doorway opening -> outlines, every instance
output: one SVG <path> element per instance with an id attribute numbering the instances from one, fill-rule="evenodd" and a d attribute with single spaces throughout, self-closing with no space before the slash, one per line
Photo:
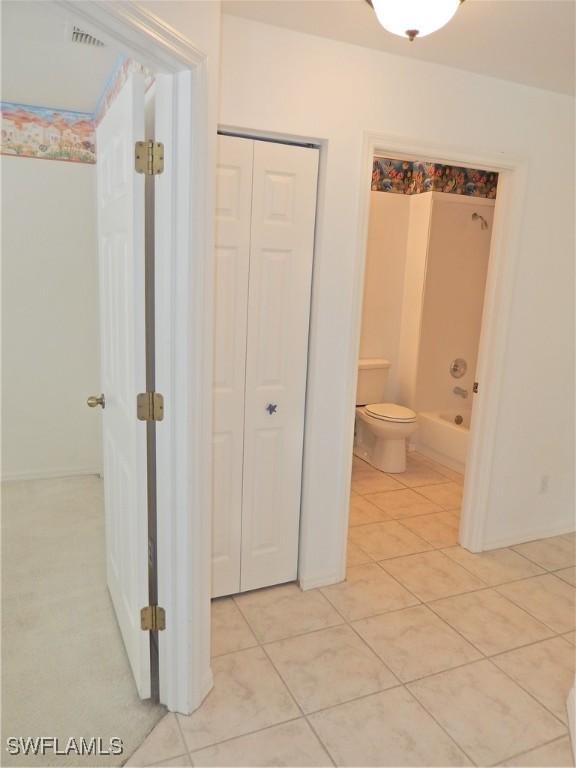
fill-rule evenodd
<path id="1" fill-rule="evenodd" d="M 357 388 L 352 491 L 350 506 L 351 544 L 379 559 L 411 554 L 434 547 L 447 547 L 458 544 L 464 477 L 471 435 L 473 394 L 478 391 L 477 363 L 498 180 L 497 171 L 409 158 L 397 159 L 377 153 L 373 158 Z M 396 535 L 392 542 L 385 533 Z M 386 522 L 389 528 L 377 527 Z"/>
<path id="2" fill-rule="evenodd" d="M 185 373 L 210 354 L 203 323 L 189 323 L 191 305 L 203 317 L 208 271 L 203 257 L 209 245 L 211 143 L 204 126 L 208 124 L 205 54 L 157 17 L 139 8 L 57 1 L 8 4 L 2 18 L 15 14 L 12 34 L 3 26 L 4 37 L 14 39 L 11 83 L 32 86 L 30 95 L 4 93 L 13 103 L 11 123 L 4 103 L 3 165 L 24 189 L 20 195 L 4 195 L 12 225 L 11 279 L 18 270 L 23 280 L 2 282 L 14 310 L 9 332 L 15 349 L 9 374 L 12 398 L 20 396 L 21 407 L 14 409 L 4 400 L 4 413 L 12 413 L 12 427 L 4 420 L 3 489 L 16 509 L 22 505 L 33 515 L 43 506 L 46 493 L 40 489 L 38 506 L 20 481 L 57 483 L 74 497 L 70 502 L 48 499 L 56 509 L 64 506 L 73 519 L 59 528 L 43 513 L 28 526 L 22 520 L 10 530 L 26 548 L 26 536 L 47 537 L 53 547 L 41 547 L 46 559 L 34 561 L 29 576 L 50 592 L 45 599 L 61 601 L 85 579 L 93 593 L 80 603 L 88 618 L 83 625 L 79 610 L 68 611 L 73 627 L 69 632 L 44 609 L 33 613 L 43 648 L 20 659 L 43 664 L 47 629 L 73 643 L 77 629 L 92 649 L 98 640 L 103 654 L 112 653 L 104 627 L 109 618 L 116 636 L 119 631 L 106 592 L 103 541 L 103 503 L 99 445 L 92 443 L 91 463 L 53 465 L 60 448 L 77 460 L 91 440 L 78 434 L 84 424 L 98 443 L 98 413 L 86 409 L 86 396 L 94 392 L 91 404 L 112 412 L 112 405 L 98 384 L 98 270 L 95 199 L 98 150 L 92 138 L 126 93 L 127 83 L 143 79 L 143 70 L 153 74 L 156 104 L 155 129 L 165 143 L 165 170 L 156 188 L 155 241 L 163 245 L 156 266 L 155 307 L 157 336 L 163 341 L 156 352 L 156 382 L 170 404 L 158 437 L 158 600 L 170 618 L 158 642 L 159 700 L 173 710 L 190 712 L 211 688 L 208 641 L 209 590 L 195 582 L 196 551 L 206 553 L 209 537 L 204 525 L 192 515 L 192 496 L 196 508 L 209 510 L 210 486 L 201 459 L 190 469 L 191 445 L 208 439 L 209 423 L 203 404 L 211 386 L 209 377 L 195 376 L 192 384 Z M 149 631 L 140 627 L 141 609 L 148 601 L 146 474 L 139 472 L 138 535 L 126 537 L 134 547 L 116 559 L 117 571 L 131 599 L 130 623 L 148 647 Z M 35 709 L 50 720 L 65 711 L 73 718 L 85 715 L 93 691 L 96 708 L 103 711 L 100 684 L 119 687 L 120 670 L 108 675 L 74 646 L 77 664 L 93 670 L 96 686 L 82 685 L 81 679 L 37 686 L 38 675 L 30 675 L 35 694 L 49 692 L 51 701 Z M 114 193 L 135 175 L 134 145 L 110 142 L 106 192 L 114 209 Z M 132 706 L 122 712 L 138 728 L 138 711 L 146 711 L 145 732 L 158 717 L 159 707 L 139 702 L 122 641 L 118 645 Z M 137 420 L 136 395 L 148 389 L 123 377 L 124 356 L 116 372 L 126 387 L 121 393 L 131 418 L 140 429 L 137 451 L 146 461 L 146 426 Z M 30 733 L 29 696 L 23 695 L 21 667 L 14 665 L 19 685 L 12 690 L 13 733 Z M 14 572 L 7 588 L 30 596 L 22 566 L 14 550 Z M 143 307 L 145 264 L 143 248 L 132 288 Z M 22 617 L 14 612 L 12 626 L 15 660 L 21 647 Z M 41 167 L 44 174 L 69 174 L 58 189 L 38 181 Z M 74 80 L 64 94 L 92 100 L 85 106 L 58 100 L 58 88 Z M 17 392 L 40 382 L 44 376 L 53 390 L 42 387 L 43 399 Z M 84 520 L 76 508 L 82 507 L 97 529 L 93 537 L 82 534 Z M 46 577 L 51 567 L 62 577 L 63 591 L 54 590 Z M 73 544 L 75 535 L 89 546 L 93 568 Z M 115 77 L 107 78 L 113 66 L 96 66 L 94 56 L 107 57 L 112 51 Z M 124 297 L 128 314 L 134 308 L 130 294 L 116 291 L 116 308 Z M 56 721 L 38 723 L 37 733 L 57 733 Z M 119 763 L 141 739 L 126 739 Z M 88 733 L 89 727 L 70 728 L 70 720 L 61 735 Z M 70 178 L 92 173 L 80 191 Z M 64 48 L 62 71 L 55 76 L 47 63 L 59 62 Z M 58 545 L 59 535 L 75 555 L 67 559 Z M 44 469 L 34 461 L 40 451 L 53 466 Z M 21 49 L 27 34 L 34 38 L 30 56 Z M 96 610 L 94 589 L 102 591 L 103 613 Z M 72 674 L 71 654 L 64 654 L 61 667 Z M 129 338 L 130 357 L 144 341 Z M 93 57 L 83 80 L 82 55 Z M 84 696 L 82 706 L 73 707 L 73 691 Z M 138 114 L 144 128 L 144 86 Z M 145 564 L 142 572 L 126 574 L 136 562 Z M 32 420 L 33 435 L 25 437 L 21 429 Z M 25 462 L 19 473 L 5 459 Z M 10 529 L 9 510 L 4 506 L 3 523 Z M 30 218 L 31 203 L 37 204 L 40 215 Z M 109 543 L 119 531 L 107 525 Z M 151 678 L 138 693 L 149 696 Z M 147 678 L 132 667 L 137 683 Z M 95 107 L 101 93 L 102 121 Z M 125 339 L 113 332 L 115 348 Z M 27 336 L 19 319 L 25 319 L 30 329 Z M 71 258 L 67 270 L 62 247 Z M 195 421 L 194 432 L 182 414 Z M 28 369 L 22 366 L 28 346 Z M 47 269 L 42 283 L 39 265 Z M 3 235 L 8 235 L 6 214 Z M 100 313 L 109 322 L 111 313 Z"/>
<path id="3" fill-rule="evenodd" d="M 144 284 L 139 245 L 144 242 L 144 197 L 133 194 L 142 181 L 133 179 L 133 138 L 145 139 L 145 90 L 152 122 L 154 79 L 151 72 L 118 45 L 98 39 L 50 3 L 10 3 L 3 9 L 4 95 L 2 118 L 4 297 L 5 357 L 3 483 L 6 560 L 5 586 L 18 608 L 4 616 L 5 651 L 10 655 L 5 682 L 5 726 L 9 734 L 53 734 L 63 739 L 92 732 L 123 742 L 114 746 L 119 761 L 133 750 L 162 713 L 157 694 L 158 667 L 148 648 L 148 636 L 141 631 L 139 612 L 134 618 L 147 669 L 140 669 L 126 629 L 127 606 L 139 608 L 148 603 L 147 542 L 127 520 L 137 507 L 146 510 L 145 464 L 136 468 L 120 443 L 145 452 L 145 428 L 136 421 L 133 388 L 146 386 L 134 377 L 134 362 L 145 348 L 144 327 L 134 320 L 145 303 L 137 288 Z M 128 441 L 114 439 L 111 422 L 118 426 L 121 409 L 133 423 Z M 133 491 L 144 480 L 143 502 Z M 143 578 L 134 568 L 136 561 L 144 563 Z M 136 81 L 140 85 L 139 100 L 134 98 Z M 112 120 L 114 139 L 107 140 Z"/>

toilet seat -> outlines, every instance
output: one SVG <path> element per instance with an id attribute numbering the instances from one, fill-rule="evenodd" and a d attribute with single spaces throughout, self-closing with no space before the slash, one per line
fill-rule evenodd
<path id="1" fill-rule="evenodd" d="M 394 422 L 407 423 L 416 421 L 417 415 L 414 411 L 406 407 L 391 403 L 381 403 L 379 404 L 370 404 L 365 406 L 366 413 L 372 417 L 386 421 Z"/>

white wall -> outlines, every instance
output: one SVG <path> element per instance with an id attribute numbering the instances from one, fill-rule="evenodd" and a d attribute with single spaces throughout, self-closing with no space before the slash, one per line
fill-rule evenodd
<path id="1" fill-rule="evenodd" d="M 96 210 L 96 169 L 93 165 L 24 158 L 2 157 L 2 305 L 3 375 L 2 398 L 2 477 L 6 479 L 53 476 L 99 472 L 101 467 L 100 426 L 99 412 L 87 408 L 86 397 L 100 392 L 99 357 Z"/>
<path id="2" fill-rule="evenodd" d="M 356 317 L 361 267 L 358 248 L 360 191 L 369 183 L 362 170 L 362 148 L 365 131 L 375 131 L 427 142 L 524 157 L 528 164 L 524 233 L 521 237 L 516 289 L 512 304 L 505 372 L 501 385 L 500 410 L 484 541 L 487 547 L 500 538 L 573 526 L 573 261 L 573 193 L 571 172 L 559 173 L 558 167 L 573 168 L 573 100 L 561 95 L 236 18 L 223 17 L 220 124 L 318 139 L 324 143 L 311 325 L 307 431 L 303 499 L 305 526 L 301 560 L 318 582 L 343 575 L 341 521 L 349 485 L 355 371 L 350 369 L 358 350 Z M 540 494 L 542 474 L 549 476 L 548 492 Z M 550 371 L 555 371 L 552 397 Z"/>
<path id="3" fill-rule="evenodd" d="M 489 261 L 494 207 L 493 201 L 444 193 L 429 193 L 432 197 L 429 239 L 422 314 L 416 390 L 414 408 L 418 411 L 456 410 L 469 408 L 472 401 L 472 387 L 475 380 L 487 270 Z M 456 358 L 463 358 L 468 364 L 467 373 L 460 379 L 454 379 L 449 372 L 450 363 Z M 471 219 L 473 212 L 477 212 L 485 218 L 489 226 L 486 230 L 481 229 L 480 221 Z M 466 401 L 452 392 L 456 385 L 468 390 L 469 396 Z"/>
<path id="4" fill-rule="evenodd" d="M 385 358 L 391 363 L 387 385 L 386 398 L 392 402 L 397 402 L 398 390 L 399 345 L 409 212 L 411 196 L 373 191 L 370 196 L 370 213 L 366 256 L 360 349 L 360 358 Z"/>

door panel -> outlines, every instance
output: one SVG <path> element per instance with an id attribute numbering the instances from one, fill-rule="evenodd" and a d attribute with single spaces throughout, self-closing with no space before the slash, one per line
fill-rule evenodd
<path id="1" fill-rule="evenodd" d="M 148 633 L 140 630 L 140 609 L 148 603 L 148 547 L 146 479 L 147 475 L 145 426 L 136 419 L 136 394 L 145 391 L 144 224 L 144 177 L 134 171 L 134 142 L 144 136 L 144 82 L 141 75 L 132 74 L 99 125 L 97 131 L 98 154 L 97 177 L 100 291 L 102 390 L 106 397 L 103 413 L 104 488 L 105 492 L 107 581 L 139 695 L 143 698 L 150 697 L 150 658 Z"/>
<path id="2" fill-rule="evenodd" d="M 241 584 L 242 591 L 293 580 L 297 577 L 298 543 L 310 301 L 318 164 L 318 150 L 257 141 L 254 145 L 253 180 L 246 363 Z"/>
<path id="3" fill-rule="evenodd" d="M 253 142 L 233 137 L 220 136 L 217 175 L 215 272 L 214 423 L 213 452 L 213 534 L 212 597 L 240 592 L 240 552 L 242 505 L 242 474 L 244 442 L 244 400 L 246 357 L 247 315 L 253 149 Z"/>

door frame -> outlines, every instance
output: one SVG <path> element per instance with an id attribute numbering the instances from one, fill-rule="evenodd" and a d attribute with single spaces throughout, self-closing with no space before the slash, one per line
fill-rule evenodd
<path id="1" fill-rule="evenodd" d="M 350 369 L 355 380 L 360 341 L 365 268 L 373 159 L 376 154 L 401 159 L 429 161 L 495 171 L 499 176 L 484 302 L 476 377 L 481 386 L 474 402 L 474 427 L 471 431 L 460 530 L 460 545 L 473 552 L 482 552 L 485 548 L 484 536 L 491 485 L 494 451 L 499 414 L 500 393 L 508 342 L 508 335 L 523 217 L 523 206 L 528 180 L 527 160 L 521 156 L 479 151 L 466 146 L 445 145 L 380 133 L 366 132 L 363 141 L 361 178 L 367 180 L 360 197 L 358 235 L 358 269 L 356 274 L 354 311 L 352 322 L 356 330 L 357 345 L 351 350 Z M 354 407 L 351 403 L 350 440 L 350 456 L 352 451 Z M 346 527 L 342 524 L 343 551 L 346 545 Z"/>
<path id="2" fill-rule="evenodd" d="M 210 444 L 212 429 L 211 399 L 212 377 L 212 255 L 213 171 L 216 138 L 210 133 L 207 55 L 160 18 L 132 2 L 104 3 L 93 0 L 53 0 L 54 4 L 94 36 L 117 47 L 156 73 L 157 139 L 165 143 L 165 170 L 156 180 L 156 387 L 165 397 L 165 419 L 157 427 L 158 582 L 159 602 L 166 610 L 166 630 L 159 633 L 160 701 L 170 710 L 188 714 L 198 707 L 213 685 L 210 664 L 210 575 L 211 461 L 206 446 Z"/>

